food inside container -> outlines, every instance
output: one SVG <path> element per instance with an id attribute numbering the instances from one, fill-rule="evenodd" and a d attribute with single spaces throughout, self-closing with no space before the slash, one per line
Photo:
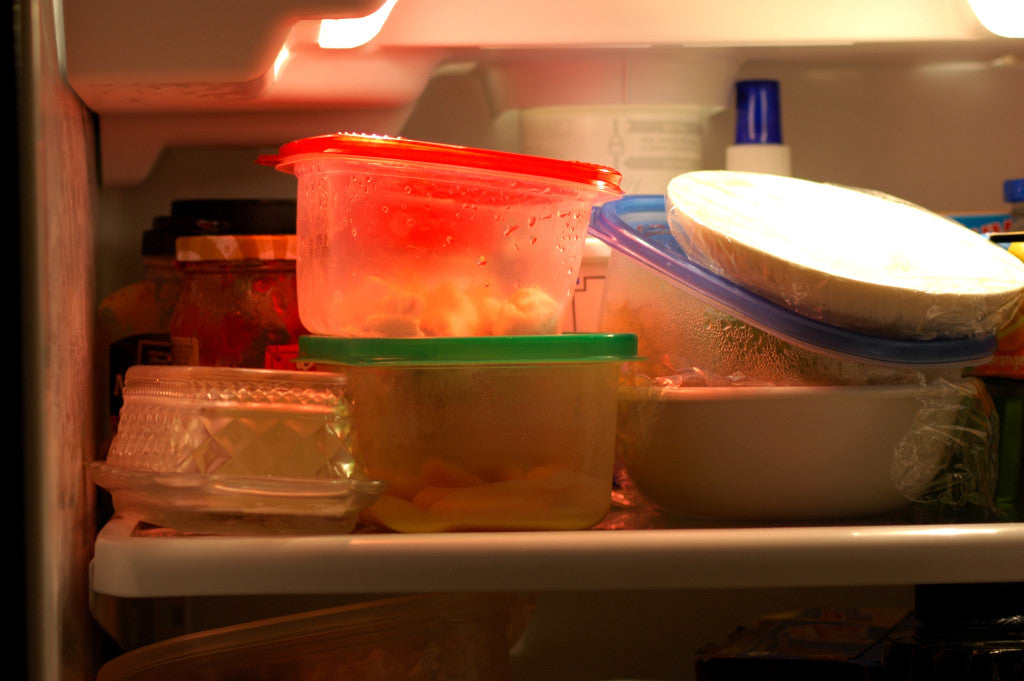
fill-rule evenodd
<path id="1" fill-rule="evenodd" d="M 236 681 L 240 679 L 286 679 L 290 681 L 318 681 L 324 679 L 358 679 L 368 681 L 435 681 L 439 679 L 483 679 L 505 681 L 511 678 L 510 650 L 529 619 L 533 606 L 533 597 L 501 594 L 462 594 L 457 593 L 398 596 L 214 629 L 177 637 L 130 651 L 107 662 L 98 670 L 97 681 L 178 681 L 182 679 L 202 679 L 206 681 Z"/>
<path id="2" fill-rule="evenodd" d="M 509 153 L 372 135 L 336 134 L 301 139 L 282 146 L 278 154 L 261 156 L 258 162 L 297 176 L 298 283 L 299 317 L 312 334 L 357 337 L 395 337 L 553 334 L 559 332 L 580 271 L 587 227 L 593 206 L 621 195 L 618 171 L 603 166 Z"/>
<path id="3" fill-rule="evenodd" d="M 622 363 L 636 356 L 636 336 L 629 334 L 559 334 L 542 336 L 370 339 L 305 336 L 300 339 L 300 359 L 312 362 L 320 370 L 335 370 L 348 376 L 356 436 L 356 456 L 371 477 L 388 482 L 388 491 L 363 513 L 363 520 L 400 532 L 483 530 L 585 529 L 599 522 L 609 510 L 614 456 L 616 393 Z"/>
<path id="4" fill-rule="evenodd" d="M 351 421 L 343 377 L 327 372 L 241 368 L 137 365 L 126 372 L 119 428 L 105 460 L 91 464 L 92 480 L 110 492 L 115 512 L 179 531 L 228 534 L 343 533 L 353 530 L 360 510 L 379 496 L 384 484 L 367 478 L 351 453 Z"/>
<path id="5" fill-rule="evenodd" d="M 681 248 L 692 262 L 801 315 L 843 328 L 885 337 L 920 339 L 991 336 L 1011 318 L 1024 292 L 1024 264 L 988 239 L 947 218 L 888 195 L 795 178 L 734 171 L 697 171 L 676 176 L 668 185 L 666 199 L 668 223 Z"/>

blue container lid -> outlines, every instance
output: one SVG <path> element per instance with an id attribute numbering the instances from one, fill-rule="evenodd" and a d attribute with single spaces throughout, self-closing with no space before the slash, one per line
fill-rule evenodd
<path id="1" fill-rule="evenodd" d="M 886 338 L 840 328 L 797 314 L 692 263 L 683 252 L 668 228 L 664 195 L 632 195 L 607 203 L 594 211 L 590 227 L 590 234 L 622 253 L 647 266 L 715 306 L 762 330 L 804 347 L 872 362 L 917 366 L 970 365 L 989 359 L 996 350 L 996 336 L 921 340 Z"/>

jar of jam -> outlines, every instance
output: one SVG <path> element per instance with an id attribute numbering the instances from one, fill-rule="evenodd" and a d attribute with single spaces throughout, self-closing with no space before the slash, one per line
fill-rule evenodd
<path id="1" fill-rule="evenodd" d="M 170 323 L 172 363 L 191 365 L 294 369 L 299 335 L 307 334 L 298 317 L 295 262 L 296 250 L 296 234 L 235 234 L 180 237 L 176 242 L 177 262 L 184 272 L 183 288 Z"/>

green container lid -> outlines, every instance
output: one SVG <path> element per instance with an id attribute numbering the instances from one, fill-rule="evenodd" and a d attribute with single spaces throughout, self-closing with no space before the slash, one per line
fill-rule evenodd
<path id="1" fill-rule="evenodd" d="M 470 364 L 502 364 L 616 362 L 637 359 L 637 338 L 635 334 L 569 334 L 550 335 L 404 338 L 355 338 L 324 336 L 300 336 L 299 341 L 299 360 L 317 363 L 348 365 L 382 365 L 405 366 Z"/>

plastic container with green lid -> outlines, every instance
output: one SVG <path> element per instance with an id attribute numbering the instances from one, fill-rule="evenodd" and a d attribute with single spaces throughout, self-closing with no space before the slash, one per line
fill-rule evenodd
<path id="1" fill-rule="evenodd" d="M 345 365 L 365 365 L 418 366 L 472 364 L 515 365 L 532 364 L 618 362 L 635 359 L 637 351 L 637 336 L 629 333 L 589 333 L 530 336 L 499 336 L 420 338 L 341 338 L 321 336 L 303 336 L 300 340 L 300 349 L 303 359 Z"/>
<path id="2" fill-rule="evenodd" d="M 555 334 L 551 335 L 383 339 L 304 336 L 299 339 L 299 358 L 322 370 L 343 372 L 348 376 L 356 438 L 356 458 L 370 476 L 389 483 L 388 491 L 364 513 L 364 519 L 400 533 L 472 530 L 583 530 L 600 522 L 610 508 L 619 373 L 622 364 L 636 357 L 637 339 L 633 334 Z"/>

